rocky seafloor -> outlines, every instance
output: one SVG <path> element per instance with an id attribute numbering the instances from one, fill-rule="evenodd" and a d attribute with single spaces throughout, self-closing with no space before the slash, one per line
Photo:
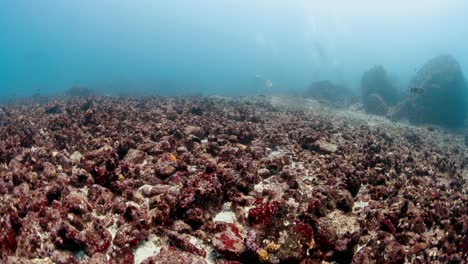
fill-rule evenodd
<path id="1" fill-rule="evenodd" d="M 13 263 L 304 263 L 465 263 L 468 252 L 467 150 L 462 136 L 437 128 L 413 127 L 358 113 L 337 112 L 307 101 L 289 101 L 285 98 L 254 97 L 249 98 L 119 98 L 98 97 L 90 99 L 59 99 L 45 103 L 23 103 L 0 107 L 0 263 Z"/>

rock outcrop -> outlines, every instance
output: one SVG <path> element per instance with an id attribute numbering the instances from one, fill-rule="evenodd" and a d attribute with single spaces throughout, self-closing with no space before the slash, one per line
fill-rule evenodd
<path id="1" fill-rule="evenodd" d="M 366 112 L 379 115 L 386 115 L 388 106 L 392 106 L 397 104 L 399 97 L 398 92 L 393 85 L 390 80 L 383 66 L 377 65 L 372 68 L 363 74 L 361 81 L 361 88 L 363 105 Z"/>
<path id="2" fill-rule="evenodd" d="M 408 89 L 409 94 L 405 100 L 397 106 L 392 116 L 395 119 L 407 119 L 411 122 L 417 124 L 429 123 L 449 127 L 458 127 L 463 126 L 466 118 L 467 98 L 467 86 L 459 63 L 451 55 L 440 55 L 428 61 L 418 72 L 411 81 Z"/>

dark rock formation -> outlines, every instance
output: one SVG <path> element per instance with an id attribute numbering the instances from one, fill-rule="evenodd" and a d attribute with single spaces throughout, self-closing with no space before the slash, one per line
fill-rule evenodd
<path id="1" fill-rule="evenodd" d="M 450 127 L 458 127 L 463 126 L 466 116 L 467 98 L 467 86 L 459 63 L 451 55 L 440 55 L 428 61 L 417 73 L 410 83 L 409 88 L 410 93 L 403 103 L 398 105 L 393 114 L 393 119 L 399 119 L 406 118 L 411 122 L 416 124 L 429 123 Z"/>
<path id="2" fill-rule="evenodd" d="M 377 65 L 372 68 L 363 74 L 361 81 L 361 86 L 362 98 L 365 110 L 369 113 L 380 115 L 385 115 L 387 106 L 392 106 L 397 104 L 399 96 L 397 91 L 389 79 L 385 70 L 382 65 Z"/>
<path id="3" fill-rule="evenodd" d="M 345 107 L 357 101 L 356 97 L 351 91 L 346 88 L 342 86 L 337 85 L 329 81 L 325 80 L 326 81 L 320 81 L 312 83 L 307 89 L 304 94 L 305 97 L 313 98 L 328 105 L 335 107 Z"/>

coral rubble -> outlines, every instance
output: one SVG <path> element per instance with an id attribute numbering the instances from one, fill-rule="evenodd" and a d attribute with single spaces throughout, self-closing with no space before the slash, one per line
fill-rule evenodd
<path id="1" fill-rule="evenodd" d="M 440 132 L 388 124 L 377 126 L 347 117 L 325 114 L 295 105 L 280 105 L 265 97 L 241 98 L 152 98 L 77 97 L 40 104 L 21 104 L 2 107 L 0 125 L 0 263 L 161 263 L 250 263 L 405 263 L 462 263 L 468 257 L 468 200 L 466 182 L 468 162 L 462 136 L 440 144 L 435 139 L 444 135 Z"/>

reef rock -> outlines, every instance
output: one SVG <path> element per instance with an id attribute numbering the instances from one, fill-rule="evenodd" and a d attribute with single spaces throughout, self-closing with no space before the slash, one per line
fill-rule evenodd
<path id="1" fill-rule="evenodd" d="M 411 122 L 416 124 L 429 123 L 450 127 L 458 127 L 463 125 L 466 117 L 466 110 L 467 104 L 466 100 L 467 92 L 467 86 L 459 63 L 451 55 L 439 55 L 426 63 L 417 73 L 410 83 L 409 88 L 409 94 L 405 100 L 397 107 L 392 115 L 393 119 L 407 119 Z"/>
<path id="2" fill-rule="evenodd" d="M 391 234 L 381 231 L 371 236 L 371 237 L 367 242 L 365 246 L 356 253 L 353 257 L 351 263 L 370 263 L 374 262 L 379 263 L 405 263 L 405 258 L 406 254 L 403 248 L 397 240 Z"/>
<path id="3" fill-rule="evenodd" d="M 237 259 L 245 250 L 244 242 L 239 232 L 237 227 L 233 224 L 228 224 L 225 231 L 215 234 L 212 240 L 213 245 L 217 251 L 221 253 L 227 257 L 225 258 L 233 259 Z"/>
<path id="4" fill-rule="evenodd" d="M 144 264 L 168 263 L 193 264 L 206 264 L 206 261 L 201 257 L 184 251 L 180 251 L 172 247 L 167 247 L 162 249 L 156 256 L 149 257 L 142 262 Z"/>
<path id="5" fill-rule="evenodd" d="M 327 252 L 329 250 L 333 252 L 333 259 L 341 263 L 349 263 L 353 255 L 354 249 L 358 242 L 360 237 L 359 225 L 355 216 L 348 215 L 336 210 L 324 217 L 319 219 L 317 223 L 317 229 L 318 231 L 315 238 L 320 248 L 323 252 Z"/>
<path id="6" fill-rule="evenodd" d="M 363 74 L 361 81 L 361 86 L 362 98 L 364 107 L 368 113 L 377 114 L 381 115 L 386 107 L 386 105 L 391 106 L 397 104 L 399 98 L 398 93 L 388 76 L 385 70 L 382 65 L 377 65 L 372 68 Z"/>
<path id="7" fill-rule="evenodd" d="M 330 143 L 324 140 L 320 139 L 321 140 L 317 140 L 312 146 L 312 149 L 320 153 L 327 154 L 331 154 L 336 152 L 338 147 L 338 146 L 332 143 Z"/>

